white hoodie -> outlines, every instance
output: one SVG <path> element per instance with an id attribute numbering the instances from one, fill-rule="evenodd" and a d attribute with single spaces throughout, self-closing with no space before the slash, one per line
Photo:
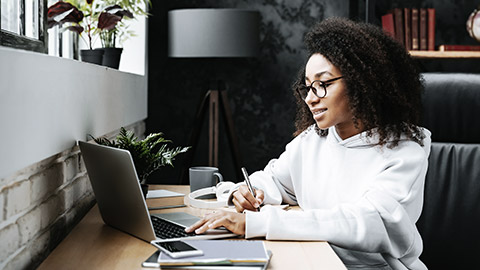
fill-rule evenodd
<path id="1" fill-rule="evenodd" d="M 386 263 L 393 269 L 427 269 L 419 259 L 422 249 L 422 241 L 415 224 L 422 212 L 424 184 L 431 142 L 429 130 L 423 129 L 425 136 L 423 147 L 413 141 L 403 140 L 393 149 L 376 145 L 377 137 L 366 138 L 365 132 L 342 141 L 333 126 L 326 137 L 319 136 L 312 126 L 287 145 L 284 153 L 277 159 L 271 160 L 263 171 L 254 172 L 250 177 L 255 188 L 265 190 L 265 204 L 275 204 L 286 203 L 300 206 L 303 211 L 284 211 L 266 206 L 259 212 L 246 212 L 246 238 L 259 237 L 278 240 L 324 240 L 329 242 L 348 268 L 389 269 Z"/>

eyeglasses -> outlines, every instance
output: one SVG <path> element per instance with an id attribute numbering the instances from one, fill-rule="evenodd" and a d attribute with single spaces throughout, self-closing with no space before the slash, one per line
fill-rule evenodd
<path id="1" fill-rule="evenodd" d="M 312 82 L 310 86 L 304 85 L 301 86 L 296 89 L 297 92 L 303 100 L 305 100 L 310 90 L 319 98 L 323 98 L 326 96 L 327 92 L 327 87 L 331 85 L 334 81 L 335 81 L 340 79 L 344 77 L 342 76 L 335 78 L 325 81 L 316 80 Z"/>

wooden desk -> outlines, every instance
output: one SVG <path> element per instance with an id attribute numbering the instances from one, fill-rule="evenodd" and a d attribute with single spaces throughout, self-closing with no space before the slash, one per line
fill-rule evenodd
<path id="1" fill-rule="evenodd" d="M 72 231 L 54 250 L 41 265 L 38 269 L 150 269 L 141 267 L 141 263 L 157 249 L 148 243 L 106 225 L 101 218 L 98 207 L 94 206 Z M 268 269 L 347 269 L 331 248 L 327 242 L 269 241 L 265 241 L 267 248 L 274 252 Z M 209 210 L 185 207 L 180 208 L 152 211 L 154 213 L 161 213 L 182 211 L 199 216 Z M 167 189 L 187 194 L 189 190 L 188 186 L 166 185 L 160 185 L 152 187 Z"/>

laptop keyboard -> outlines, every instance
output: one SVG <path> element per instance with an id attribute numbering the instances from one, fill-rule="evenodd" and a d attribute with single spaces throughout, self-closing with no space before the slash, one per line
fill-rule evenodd
<path id="1" fill-rule="evenodd" d="M 169 239 L 186 237 L 190 236 L 194 236 L 197 234 L 193 233 L 186 233 L 183 227 L 165 220 L 152 215 L 151 214 L 151 218 L 155 234 L 158 238 L 163 239 Z"/>

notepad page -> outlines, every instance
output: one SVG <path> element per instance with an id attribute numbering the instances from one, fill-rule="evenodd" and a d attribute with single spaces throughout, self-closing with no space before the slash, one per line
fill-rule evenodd
<path id="1" fill-rule="evenodd" d="M 159 190 L 149 190 L 147 194 L 147 199 L 154 198 L 159 198 L 172 197 L 181 196 L 185 196 L 185 194 L 180 193 L 162 189 L 157 189 Z"/>
<path id="2" fill-rule="evenodd" d="M 163 265 L 174 264 L 202 264 L 209 263 L 213 264 L 218 263 L 264 263 L 268 261 L 269 257 L 264 245 L 263 241 L 231 240 L 190 240 L 184 241 L 198 249 L 202 250 L 204 254 L 201 256 L 174 259 L 163 253 L 160 254 L 158 262 Z"/>

